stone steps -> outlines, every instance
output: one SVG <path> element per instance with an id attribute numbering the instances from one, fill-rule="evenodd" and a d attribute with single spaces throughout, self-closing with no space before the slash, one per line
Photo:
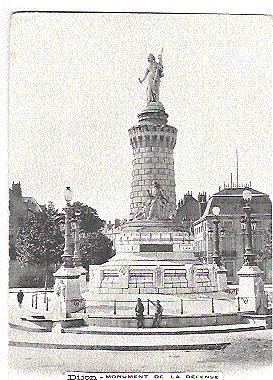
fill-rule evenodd
<path id="1" fill-rule="evenodd" d="M 128 329 L 124 328 L 104 327 L 100 329 L 96 327 L 91 326 L 87 326 L 79 328 L 74 328 L 64 329 L 64 333 L 86 334 L 101 335 L 167 335 L 179 335 L 202 334 L 229 333 L 233 332 L 254 331 L 267 329 L 263 323 L 245 323 L 243 324 L 226 325 L 216 326 L 204 326 L 200 327 L 178 328 L 132 328 Z"/>

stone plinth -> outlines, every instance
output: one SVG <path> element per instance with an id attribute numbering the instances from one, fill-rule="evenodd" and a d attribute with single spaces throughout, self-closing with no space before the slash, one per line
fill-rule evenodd
<path id="1" fill-rule="evenodd" d="M 129 129 L 130 143 L 133 149 L 133 162 L 131 199 L 130 212 L 130 219 L 134 219 L 135 215 L 143 209 L 144 209 L 147 202 L 147 192 L 151 187 L 153 179 L 157 181 L 169 201 L 168 208 L 166 215 L 167 218 L 174 215 L 176 209 L 175 180 L 173 150 L 176 143 L 177 129 L 171 126 L 167 125 L 167 119 L 168 115 L 165 112 L 163 105 L 159 102 L 152 102 L 138 115 L 139 121 L 138 125 Z"/>
<path id="2" fill-rule="evenodd" d="M 80 274 L 78 269 L 74 267 L 70 268 L 64 267 L 63 265 L 53 274 L 56 279 L 54 287 L 54 301 L 55 305 L 54 309 L 58 315 L 54 316 L 57 318 L 63 318 L 70 317 L 71 313 L 79 311 L 85 308 L 85 301 L 81 294 L 80 283 Z"/>
<path id="3" fill-rule="evenodd" d="M 223 291 L 227 289 L 227 269 L 225 267 L 221 266 L 216 268 L 217 278 L 217 290 L 219 291 Z"/>
<path id="4" fill-rule="evenodd" d="M 157 260 L 145 261 L 140 260 L 136 261 L 128 261 L 122 265 L 121 263 L 117 262 L 106 263 L 99 266 L 90 266 L 90 291 L 105 294 L 173 294 L 199 293 L 212 292 L 218 291 L 217 283 L 215 280 L 216 274 L 216 270 L 214 266 L 209 264 L 205 265 L 197 264 L 183 264 L 178 261 L 155 261 Z"/>
<path id="5" fill-rule="evenodd" d="M 201 292 L 217 291 L 217 268 L 213 265 L 203 265 L 198 262 L 193 252 L 193 242 L 187 233 L 176 229 L 172 221 L 135 221 L 124 226 L 121 232 L 115 239 L 116 254 L 109 262 L 98 266 L 90 266 L 89 270 L 90 274 L 90 289 L 99 293 L 124 294 L 146 294 L 150 293 L 155 294 L 177 294 Z"/>
<path id="6" fill-rule="evenodd" d="M 253 312 L 262 314 L 267 311 L 267 302 L 266 295 L 264 289 L 264 285 L 263 281 L 261 277 L 263 273 L 258 266 L 243 265 L 241 269 L 238 271 L 239 281 L 238 303 L 241 312 Z"/>

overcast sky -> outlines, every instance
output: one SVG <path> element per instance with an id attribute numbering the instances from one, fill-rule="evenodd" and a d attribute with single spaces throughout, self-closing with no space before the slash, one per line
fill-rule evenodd
<path id="1" fill-rule="evenodd" d="M 252 188 L 271 194 L 271 109 L 272 105 L 271 84 L 271 48 L 272 42 L 270 17 L 264 16 L 190 15 L 166 15 L 26 13 L 13 15 L 11 22 L 9 101 L 9 182 L 21 180 L 23 195 L 35 197 L 39 203 L 47 203 L 50 199 L 59 207 L 63 205 L 63 189 L 70 185 L 74 192 L 75 198 L 96 208 L 100 216 L 107 220 L 117 217 L 127 217 L 129 213 L 132 151 L 129 144 L 128 129 L 137 122 L 137 114 L 146 106 L 145 90 L 147 84 L 139 85 L 137 78 L 143 75 L 147 66 L 147 57 L 150 52 L 157 56 L 163 47 L 164 77 L 161 84 L 160 99 L 169 115 L 169 124 L 178 128 L 178 137 L 175 149 L 176 191 L 178 201 L 189 189 L 196 197 L 200 190 L 212 195 L 224 181 L 229 181 L 231 171 L 236 175 L 236 147 L 239 152 L 239 182 L 252 181 Z"/>

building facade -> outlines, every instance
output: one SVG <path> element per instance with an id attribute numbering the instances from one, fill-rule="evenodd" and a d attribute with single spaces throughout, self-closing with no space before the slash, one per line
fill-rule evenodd
<path id="1" fill-rule="evenodd" d="M 13 181 L 11 189 L 9 189 L 9 237 L 12 244 L 15 244 L 16 240 L 16 237 L 20 227 L 23 225 L 28 216 L 36 212 L 40 212 L 42 211 L 41 207 L 36 200 L 32 197 L 22 197 L 22 191 L 20 182 L 15 184 Z"/>
<path id="2" fill-rule="evenodd" d="M 33 265 L 25 267 L 21 267 L 19 263 L 15 259 L 15 247 L 18 231 L 24 224 L 27 218 L 34 213 L 43 211 L 41 207 L 33 197 L 23 197 L 22 194 L 21 184 L 12 182 L 12 186 L 9 190 L 9 233 L 10 251 L 9 274 L 9 287 L 29 287 L 44 286 L 45 268 L 40 265 Z"/>
<path id="3" fill-rule="evenodd" d="M 192 226 L 193 222 L 200 218 L 203 214 L 205 209 L 207 200 L 206 193 L 198 193 L 198 200 L 193 197 L 192 192 L 189 192 L 184 195 L 184 198 L 179 201 L 177 207 L 175 218 L 174 218 L 177 225 L 183 226 L 183 230 L 185 230 L 192 234 Z"/>
<path id="4" fill-rule="evenodd" d="M 220 249 L 223 262 L 227 270 L 227 275 L 229 283 L 238 283 L 238 278 L 237 273 L 243 264 L 243 256 L 245 248 L 245 232 L 241 226 L 241 217 L 244 213 L 242 206 L 242 193 L 245 188 L 224 188 L 209 198 L 206 204 L 203 215 L 193 223 L 193 227 L 195 250 L 196 254 L 205 262 L 210 262 L 213 251 L 213 238 L 210 232 L 213 227 L 213 221 L 215 217 L 212 212 L 213 207 L 217 206 L 221 208 L 219 217 L 220 223 L 220 227 L 224 230 L 223 234 L 220 238 Z M 253 232 L 253 248 L 258 260 L 258 264 L 264 273 L 265 281 L 271 283 L 272 269 L 271 256 L 267 249 L 272 217 L 272 203 L 268 195 L 259 191 L 250 188 L 253 196 L 251 203 L 253 209 L 252 214 L 256 222 L 255 230 Z"/>

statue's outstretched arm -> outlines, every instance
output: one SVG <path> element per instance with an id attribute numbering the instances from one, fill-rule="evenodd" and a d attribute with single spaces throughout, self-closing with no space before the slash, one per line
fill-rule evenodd
<path id="1" fill-rule="evenodd" d="M 142 83 L 146 78 L 149 72 L 149 69 L 147 69 L 144 76 L 142 80 L 139 78 L 138 79 L 141 84 L 142 84 Z"/>

